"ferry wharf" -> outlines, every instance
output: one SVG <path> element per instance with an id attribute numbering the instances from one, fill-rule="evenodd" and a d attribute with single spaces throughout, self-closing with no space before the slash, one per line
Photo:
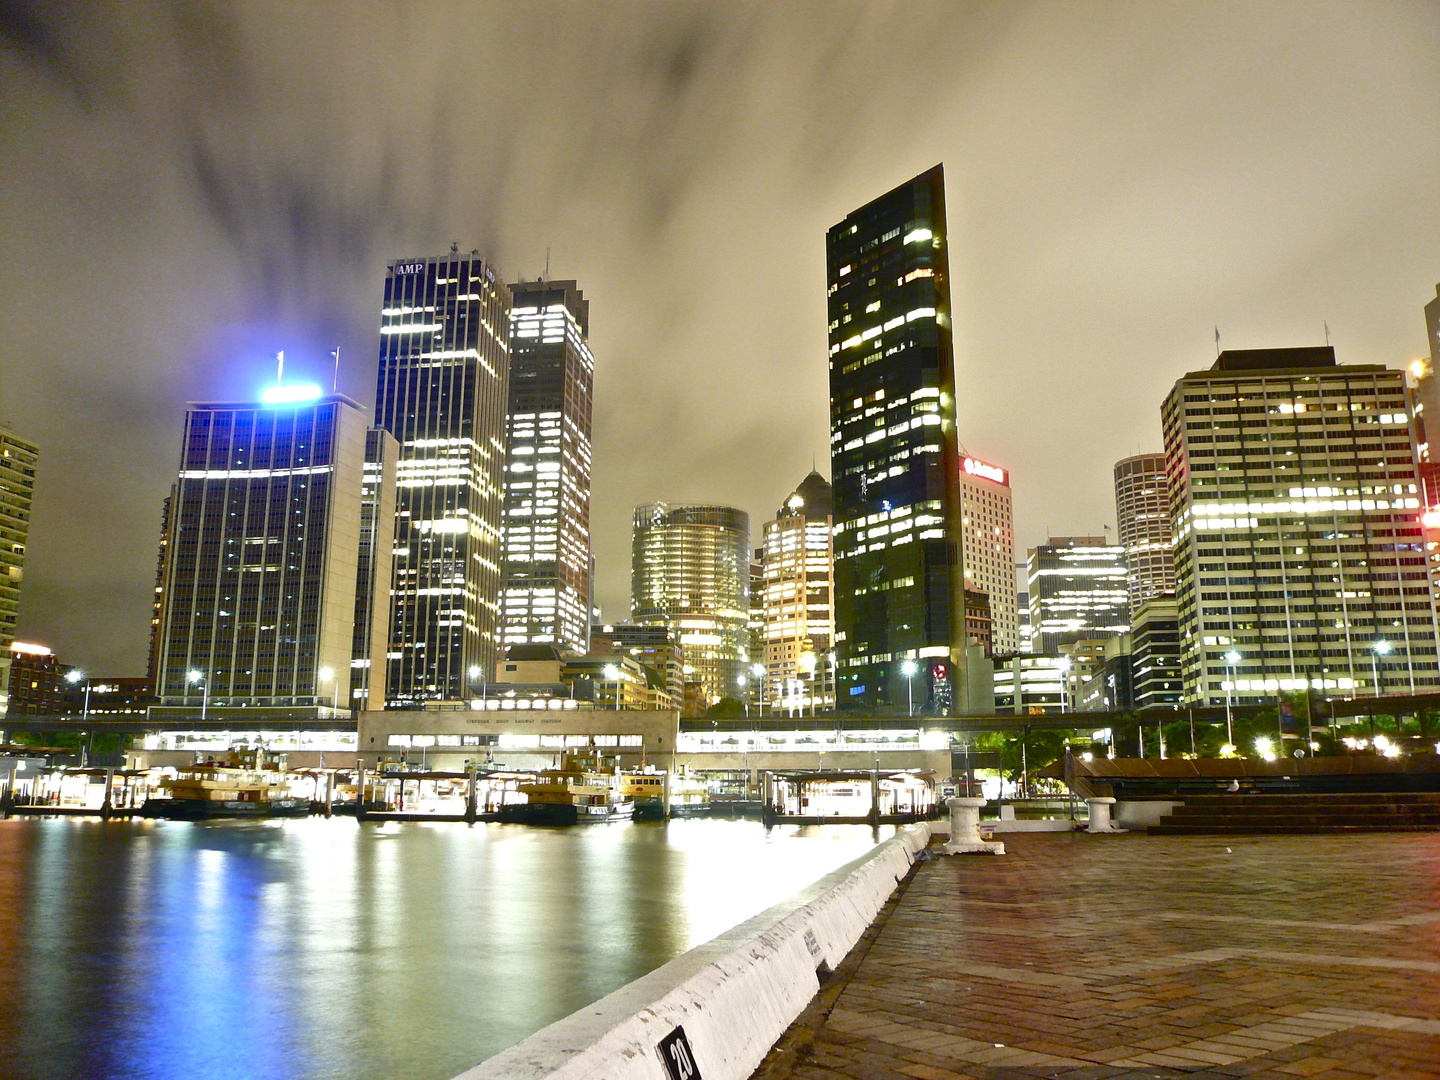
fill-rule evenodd
<path id="1" fill-rule="evenodd" d="M 1004 857 L 958 856 L 922 861 L 753 1075 L 755 1080 L 972 1080 L 1156 1078 L 1430 1078 L 1440 1071 L 1440 834 L 1409 834 L 1194 837 L 1034 833 L 1007 835 Z"/>

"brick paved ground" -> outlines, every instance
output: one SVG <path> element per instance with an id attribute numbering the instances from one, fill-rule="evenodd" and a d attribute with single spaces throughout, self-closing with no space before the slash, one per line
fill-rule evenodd
<path id="1" fill-rule="evenodd" d="M 938 1080 L 1058 1077 L 1074 1080 L 1120 1077 L 1393 1078 L 1440 1077 L 1440 834 L 1213 838 L 1009 834 L 1005 857 L 954 857 L 919 864 L 909 884 L 756 1074 L 760 1080 Z"/>

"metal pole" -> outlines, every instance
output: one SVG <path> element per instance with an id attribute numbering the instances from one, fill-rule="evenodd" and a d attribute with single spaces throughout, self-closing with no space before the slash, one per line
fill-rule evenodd
<path id="1" fill-rule="evenodd" d="M 1226 711 L 1227 733 L 1227 744 L 1234 746 L 1233 730 L 1231 689 L 1234 683 L 1233 665 L 1227 664 L 1227 671 L 1229 675 L 1226 686 Z"/>

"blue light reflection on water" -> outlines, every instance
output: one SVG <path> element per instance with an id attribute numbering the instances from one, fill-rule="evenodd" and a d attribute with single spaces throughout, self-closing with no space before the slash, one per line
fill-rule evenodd
<path id="1" fill-rule="evenodd" d="M 452 824 L 359 824 L 345 819 L 255 823 L 106 822 L 64 819 L 0 821 L 0 1076 L 230 1079 L 252 1077 L 447 1078 L 784 898 L 871 847 L 876 835 L 863 826 L 765 830 L 751 822 L 697 821 L 558 829 Z"/>

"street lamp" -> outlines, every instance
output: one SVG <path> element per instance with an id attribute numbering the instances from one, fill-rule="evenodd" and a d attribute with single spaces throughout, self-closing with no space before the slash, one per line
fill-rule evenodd
<path id="1" fill-rule="evenodd" d="M 337 707 L 338 685 L 335 681 L 335 674 L 333 669 L 327 666 L 319 669 L 317 673 L 319 683 L 332 682 L 332 709 Z"/>
<path id="2" fill-rule="evenodd" d="M 473 664 L 467 668 L 467 674 L 469 682 L 472 688 L 472 694 L 474 684 L 481 679 L 482 669 L 479 665 Z M 481 700 L 483 709 L 485 703 L 487 686 L 485 682 L 481 682 Z"/>
<path id="3" fill-rule="evenodd" d="M 1068 711 L 1068 675 L 1073 663 L 1069 658 L 1062 658 L 1058 665 L 1058 669 L 1060 673 L 1061 691 L 1061 710 L 1062 714 Z"/>
<path id="4" fill-rule="evenodd" d="M 815 676 L 817 665 L 816 657 L 809 652 L 801 656 L 799 663 L 801 668 L 807 672 L 810 678 L 810 693 L 812 709 L 812 718 L 816 715 L 815 704 Z M 803 698 L 802 700 L 802 716 L 803 714 Z"/>
<path id="5" fill-rule="evenodd" d="M 1231 649 L 1224 654 L 1227 672 L 1226 697 L 1227 745 L 1234 746 L 1232 708 L 1232 688 L 1235 682 L 1234 668 L 1242 658 L 1238 651 Z"/>
<path id="6" fill-rule="evenodd" d="M 607 681 L 614 681 L 616 684 L 616 710 L 620 711 L 621 705 L 620 700 L 621 690 L 620 686 L 621 670 L 616 664 L 607 664 L 603 667 L 602 672 Z"/>
<path id="7" fill-rule="evenodd" d="M 746 717 L 749 718 L 749 707 L 748 694 L 746 690 L 748 682 L 746 675 L 743 673 L 737 676 L 737 685 L 741 693 Z"/>
<path id="8" fill-rule="evenodd" d="M 85 678 L 84 672 L 78 669 L 73 669 L 65 675 L 66 681 L 74 685 L 84 680 L 84 701 L 82 713 L 82 722 L 88 723 L 88 705 L 91 687 L 90 681 Z"/>
<path id="9" fill-rule="evenodd" d="M 751 675 L 756 679 L 759 692 L 759 714 L 763 718 L 764 690 L 766 669 L 764 665 L 758 662 L 751 664 L 750 669 Z"/>
<path id="10" fill-rule="evenodd" d="M 200 670 L 191 669 L 187 674 L 187 680 L 191 685 L 199 684 L 202 688 L 202 712 L 201 716 L 202 724 L 205 720 L 208 706 L 208 681 Z"/>
<path id="11" fill-rule="evenodd" d="M 1372 674 L 1372 685 L 1374 689 L 1374 696 L 1378 698 L 1381 692 L 1377 663 L 1377 656 L 1385 656 L 1391 652 L 1391 646 L 1388 640 L 1380 639 L 1373 644 L 1371 650 Z"/>
<path id="12" fill-rule="evenodd" d="M 918 673 L 919 667 L 914 659 L 905 659 L 901 665 L 901 672 L 907 679 L 908 716 L 913 716 L 913 677 Z"/>

